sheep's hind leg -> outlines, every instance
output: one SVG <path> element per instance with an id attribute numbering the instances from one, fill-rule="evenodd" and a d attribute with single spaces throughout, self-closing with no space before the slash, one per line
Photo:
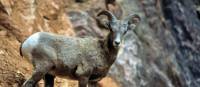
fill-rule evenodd
<path id="1" fill-rule="evenodd" d="M 54 80 L 55 76 L 52 75 L 47 73 L 47 75 L 46 73 L 44 79 L 45 83 L 45 87 L 53 87 L 54 85 Z"/>
<path id="2" fill-rule="evenodd" d="M 52 61 L 53 58 L 56 58 L 56 55 L 52 48 L 45 45 L 38 45 L 37 48 L 32 49 L 31 53 L 29 54 L 33 57 L 31 57 L 34 68 L 34 71 L 30 79 L 29 79 L 24 83 L 22 87 L 35 87 L 35 86 L 38 82 L 38 81 L 42 79 L 45 75 L 46 74 L 52 69 L 53 69 L 54 63 Z"/>
<path id="3" fill-rule="evenodd" d="M 34 73 L 32 77 L 25 81 L 23 85 L 21 86 L 24 87 L 36 87 L 37 83 L 38 82 L 34 80 L 34 75 L 37 79 L 38 74 L 36 73 Z"/>
<path id="4" fill-rule="evenodd" d="M 43 76 L 45 72 L 37 70 L 35 70 L 32 75 L 31 78 L 30 78 L 24 83 L 22 87 L 35 87 L 37 83 Z"/>
<path id="5" fill-rule="evenodd" d="M 83 77 L 79 78 L 79 87 L 87 87 L 88 79 L 88 77 Z"/>
<path id="6" fill-rule="evenodd" d="M 38 62 L 37 60 L 37 63 L 35 67 L 34 71 L 31 77 L 32 78 L 30 78 L 26 81 L 25 82 L 22 86 L 23 87 L 35 87 L 38 82 L 39 81 L 40 81 L 49 70 L 52 69 L 52 64 L 50 63 L 43 63 L 45 62 L 44 61 Z M 44 62 L 42 63 L 40 62 Z"/>

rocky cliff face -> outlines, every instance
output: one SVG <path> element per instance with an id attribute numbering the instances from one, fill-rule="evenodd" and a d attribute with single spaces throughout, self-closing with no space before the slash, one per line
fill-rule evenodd
<path id="1" fill-rule="evenodd" d="M 8 22 L 9 22 L 10 26 L 12 26 L 17 30 L 14 30 L 20 33 L 16 34 L 20 36 L 15 37 L 20 39 L 18 40 L 24 40 L 25 38 L 26 37 L 30 35 L 34 32 L 41 31 L 53 32 L 62 34 L 67 35 L 74 35 L 74 31 L 73 33 L 71 22 L 70 22 L 68 17 L 65 13 L 65 11 L 66 1 L 62 0 L 57 1 L 51 0 L 19 0 L 21 1 L 13 0 L 1 0 L 1 4 L 2 4 L 6 13 Z M 17 32 L 12 32 L 15 33 Z"/>
<path id="2" fill-rule="evenodd" d="M 98 38 L 102 38 L 107 34 L 107 30 L 98 27 L 96 23 L 95 17 L 98 12 L 103 9 L 107 9 L 113 11 L 118 18 L 122 18 L 130 14 L 138 14 L 141 16 L 142 20 L 135 30 L 128 33 L 125 37 L 125 39 L 116 61 L 112 67 L 108 75 L 109 78 L 103 79 L 100 83 L 102 87 L 176 87 L 198 87 L 200 82 L 199 81 L 199 32 L 199 4 L 199 0 L 123 0 L 51 0 L 1 0 L 0 5 L 0 65 L 0 86 L 5 87 L 13 86 L 14 87 L 20 86 L 27 77 L 29 77 L 32 69 L 31 65 L 19 56 L 18 49 L 21 42 L 28 36 L 37 31 L 46 31 L 60 34 L 80 37 L 91 36 Z M 62 87 L 66 86 L 73 87 L 77 87 L 77 82 L 57 78 L 56 83 L 56 87 Z M 41 80 L 40 85 L 44 84 Z M 74 2 L 78 1 L 78 3 Z"/>
<path id="3" fill-rule="evenodd" d="M 196 0 L 180 0 L 182 1 L 176 0 L 131 0 L 123 0 L 122 5 L 125 13 L 136 13 L 141 15 L 142 19 L 141 23 L 135 31 L 136 38 L 128 37 L 127 36 L 128 42 L 135 42 L 139 44 L 131 43 L 127 48 L 137 47 L 133 51 L 129 50 L 122 52 L 122 56 L 118 58 L 117 63 L 116 61 L 116 66 L 121 67 L 120 69 L 112 68 L 118 72 L 123 71 L 120 77 L 116 77 L 117 81 L 121 82 L 122 86 L 129 87 L 199 87 L 199 55 L 199 29 L 200 22 L 199 19 L 199 12 L 198 8 L 200 2 Z M 130 75 L 126 74 L 128 70 L 132 74 Z M 111 70 L 111 75 L 115 76 L 112 71 Z M 125 55 L 128 54 L 127 59 Z M 132 61 L 135 62 L 128 63 Z"/>

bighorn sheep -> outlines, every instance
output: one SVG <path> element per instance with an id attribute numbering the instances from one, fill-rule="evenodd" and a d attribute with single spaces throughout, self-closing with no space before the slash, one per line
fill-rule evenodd
<path id="1" fill-rule="evenodd" d="M 79 80 L 79 87 L 86 87 L 87 85 L 96 87 L 98 81 L 105 77 L 110 67 L 116 59 L 119 47 L 124 35 L 129 29 L 133 29 L 134 25 L 139 21 L 134 22 L 133 23 L 134 19 L 140 19 L 139 15 L 132 15 L 128 16 L 125 20 L 118 20 L 113 14 L 108 11 L 103 11 L 98 14 L 98 16 L 102 15 L 106 15 L 108 19 L 107 23 L 104 25 L 111 31 L 105 39 L 89 38 L 68 37 L 45 32 L 39 32 L 32 35 L 23 42 L 20 49 L 22 56 L 26 57 L 32 63 L 34 67 L 34 71 L 32 75 L 28 80 L 24 82 L 23 87 L 34 87 L 37 83 L 37 82 L 43 78 L 45 82 L 45 87 L 53 87 L 54 83 L 54 77 L 56 76 L 67 77 L 71 79 Z"/>

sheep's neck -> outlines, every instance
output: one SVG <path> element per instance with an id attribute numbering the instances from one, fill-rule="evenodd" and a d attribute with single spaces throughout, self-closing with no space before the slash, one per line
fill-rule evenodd
<path id="1" fill-rule="evenodd" d="M 109 33 L 107 37 L 104 41 L 104 46 L 106 54 L 106 57 L 109 64 L 113 64 L 116 59 L 118 51 L 118 48 L 115 48 L 113 45 L 112 33 Z"/>

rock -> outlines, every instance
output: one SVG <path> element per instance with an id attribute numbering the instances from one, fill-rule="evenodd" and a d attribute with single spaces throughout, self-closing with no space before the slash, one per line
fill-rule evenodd
<path id="1" fill-rule="evenodd" d="M 50 0 L 23 0 L 19 1 L 11 0 L 1 0 L 2 5 L 4 6 L 7 13 L 8 13 L 7 17 L 11 20 L 7 20 L 9 21 L 8 24 L 18 30 L 21 37 L 16 37 L 22 39 L 22 41 L 28 36 L 35 32 L 41 31 L 52 32 L 66 35 L 70 35 L 70 36 L 74 35 L 74 33 L 72 29 L 72 26 L 67 16 L 64 11 L 65 9 L 65 5 L 66 5 L 64 0 L 56 0 L 58 1 Z"/>
<path id="2" fill-rule="evenodd" d="M 100 28 L 98 28 L 96 23 L 95 19 L 90 16 L 87 12 L 78 10 L 74 10 L 72 11 L 68 11 L 67 14 L 69 15 L 70 19 L 72 22 L 74 28 L 77 35 L 77 36 L 81 37 L 90 36 L 96 37 L 103 38 L 104 35 L 105 37 L 104 33 L 101 32 Z"/>
<path id="3" fill-rule="evenodd" d="M 125 14 L 135 13 L 141 15 L 142 19 L 140 26 L 134 31 L 136 33 L 131 34 L 125 41 L 125 45 L 114 65 L 111 70 L 109 75 L 121 84 L 122 87 L 198 87 L 200 83 L 199 80 L 199 53 L 199 30 L 200 23 L 198 18 L 198 14 L 194 7 L 196 7 L 193 1 L 184 0 L 180 1 L 176 0 L 144 0 L 142 1 L 138 0 L 132 1 L 134 0 L 124 0 L 121 4 L 124 9 Z M 196 3 L 198 5 L 200 4 Z M 132 6 L 132 8 L 129 7 Z"/>
<path id="4" fill-rule="evenodd" d="M 108 77 L 105 77 L 107 78 L 103 78 L 99 83 L 100 87 L 119 87 L 117 83 L 116 84 L 116 80 L 115 82 L 112 78 Z"/>
<path id="5" fill-rule="evenodd" d="M 6 36 L 7 35 L 7 31 L 0 31 L 0 36 Z"/>

